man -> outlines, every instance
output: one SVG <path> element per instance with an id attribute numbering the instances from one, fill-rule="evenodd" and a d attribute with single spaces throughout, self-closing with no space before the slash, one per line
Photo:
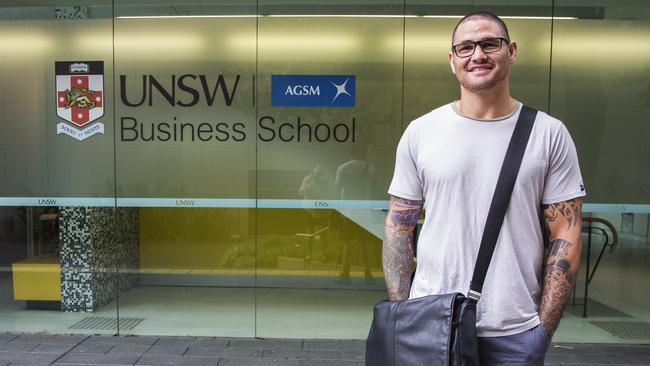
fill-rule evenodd
<path id="1" fill-rule="evenodd" d="M 385 229 L 383 261 L 386 282 L 390 301 L 454 292 L 467 294 L 491 200 L 509 141 L 522 105 L 511 97 L 509 87 L 509 67 L 516 61 L 517 44 L 510 40 L 506 25 L 495 15 L 479 11 L 461 19 L 452 35 L 452 48 L 448 56 L 451 68 L 460 83 L 461 99 L 436 109 L 412 122 L 405 131 L 397 150 L 395 172 L 389 191 L 391 198 Z M 575 147 L 564 124 L 540 111 L 531 134 L 478 305 L 477 324 L 481 365 L 543 365 L 544 356 L 560 320 L 564 305 L 573 285 L 581 250 L 581 197 L 585 195 Z M 422 207 L 426 213 L 418 242 L 416 274 L 411 284 L 413 261 L 413 232 Z M 541 209 L 551 249 L 543 274 L 544 249 L 540 215 Z"/>

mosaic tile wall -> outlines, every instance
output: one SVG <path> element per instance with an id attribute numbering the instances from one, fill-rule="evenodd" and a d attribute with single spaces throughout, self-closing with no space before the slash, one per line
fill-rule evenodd
<path id="1" fill-rule="evenodd" d="M 121 293 L 127 291 L 138 284 L 137 270 L 139 262 L 138 231 L 138 208 L 92 208 L 91 219 L 93 223 L 91 230 L 93 255 L 92 262 L 92 267 L 96 269 L 94 273 L 93 294 L 95 308 L 106 304 L 115 298 L 118 284 Z M 116 277 L 119 271 L 120 277 Z"/>
<path id="2" fill-rule="evenodd" d="M 63 20 L 78 19 L 88 19 L 88 6 L 68 6 L 66 7 L 54 7 L 54 15 L 55 19 Z"/>
<path id="3" fill-rule="evenodd" d="M 140 251 L 139 244 L 139 208 L 118 208 L 116 219 L 116 226 L 122 230 L 117 230 L 119 237 L 118 243 L 121 243 L 120 249 L 117 254 L 118 263 L 120 263 L 120 291 L 124 292 L 139 285 L 139 266 L 140 260 L 139 255 Z"/>
<path id="4" fill-rule="evenodd" d="M 91 266 L 93 269 L 93 309 L 88 311 L 92 311 L 109 302 L 116 296 L 115 290 L 116 276 L 116 265 L 115 250 L 117 245 L 114 221 L 114 208 L 96 207 L 90 209 L 90 217 L 92 224 L 91 229 L 91 250 L 93 255 L 91 261 Z"/>
<path id="5" fill-rule="evenodd" d="M 92 274 L 91 267 L 92 254 L 91 247 L 91 226 L 90 222 L 91 207 L 61 207 L 59 213 L 59 234 L 61 265 L 61 310 L 65 312 L 75 312 L 92 311 L 93 307 Z"/>
<path id="6" fill-rule="evenodd" d="M 115 299 L 119 282 L 119 292 L 124 292 L 137 285 L 138 281 L 137 270 L 139 261 L 138 208 L 70 207 L 62 207 L 60 213 L 61 273 L 62 301 L 62 311 L 71 312 L 91 312 Z M 117 276 L 117 267 L 120 267 L 119 278 Z"/>

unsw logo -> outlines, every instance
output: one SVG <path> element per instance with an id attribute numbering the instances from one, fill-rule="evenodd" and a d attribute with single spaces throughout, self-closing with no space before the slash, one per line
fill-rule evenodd
<path id="1" fill-rule="evenodd" d="M 56 77 L 56 104 L 57 116 L 67 121 L 57 123 L 57 134 L 65 134 L 74 138 L 80 142 L 96 134 L 104 134 L 104 124 L 100 122 L 90 123 L 104 116 L 104 106 L 103 61 L 71 61 L 61 62 L 56 61 L 55 65 Z"/>
<path id="2" fill-rule="evenodd" d="M 272 106 L 313 106 L 336 107 L 355 107 L 356 82 L 356 77 L 353 75 L 272 75 Z"/>

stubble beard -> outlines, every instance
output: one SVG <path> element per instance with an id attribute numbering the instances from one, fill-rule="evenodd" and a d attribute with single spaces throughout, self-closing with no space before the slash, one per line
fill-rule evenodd
<path id="1" fill-rule="evenodd" d="M 465 89 L 471 92 L 478 94 L 485 94 L 497 88 L 506 78 L 508 74 L 508 65 L 501 64 L 496 73 L 489 78 L 483 80 L 477 81 L 473 80 L 469 77 L 471 73 L 467 70 L 463 76 L 458 78 L 460 85 Z"/>

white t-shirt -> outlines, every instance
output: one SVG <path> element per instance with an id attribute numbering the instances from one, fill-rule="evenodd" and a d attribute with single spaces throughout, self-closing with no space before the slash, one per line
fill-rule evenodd
<path id="1" fill-rule="evenodd" d="M 411 122 L 398 144 L 394 176 L 388 194 L 411 200 L 424 200 L 425 220 L 419 235 L 417 250 L 417 269 L 411 289 L 410 298 L 455 292 L 467 294 L 469 287 L 489 207 L 508 144 L 521 109 L 521 104 L 511 116 L 496 120 L 476 120 L 460 115 L 449 103 Z M 524 156 L 506 215 L 478 304 L 477 324 L 479 337 L 503 336 L 520 333 L 539 324 L 538 310 L 542 287 L 543 242 L 541 228 L 541 204 L 556 203 L 585 195 L 575 147 L 567 130 L 561 122 L 540 111 L 537 116 Z"/>

